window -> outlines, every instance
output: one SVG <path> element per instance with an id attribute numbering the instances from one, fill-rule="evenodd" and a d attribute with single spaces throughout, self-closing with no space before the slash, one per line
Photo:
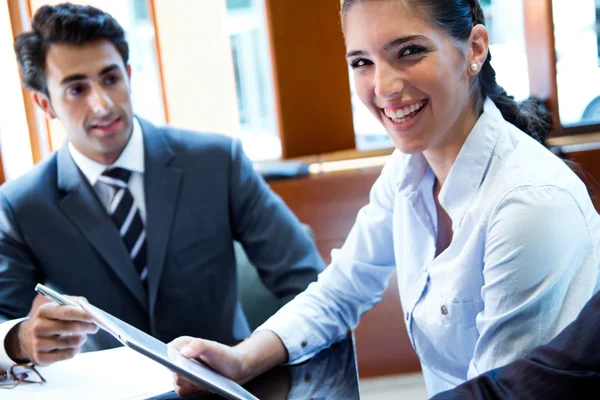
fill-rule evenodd
<path id="1" fill-rule="evenodd" d="M 263 2 L 256 0 L 227 0 L 227 24 L 230 37 L 235 78 L 240 125 L 240 132 L 234 132 L 242 141 L 245 150 L 249 157 L 254 160 L 274 159 L 281 157 L 281 144 L 276 127 L 274 97 L 266 25 L 266 20 Z"/>
<path id="2" fill-rule="evenodd" d="M 527 57 L 525 48 L 523 8 L 523 0 L 480 0 L 486 19 L 486 23 L 490 36 L 490 51 L 492 55 L 492 64 L 497 74 L 497 82 L 511 95 L 519 102 L 530 96 Z M 393 146 L 382 126 L 366 107 L 362 104 L 354 90 L 353 75 L 350 69 L 352 107 L 357 149 L 366 150 Z"/>
<path id="3" fill-rule="evenodd" d="M 559 0 L 553 0 L 553 15 L 555 31 L 555 42 L 557 58 L 557 77 L 559 112 L 561 124 L 565 127 L 600 123 L 600 59 L 599 55 L 600 39 L 600 0 L 579 0 L 575 1 Z"/>
<path id="4" fill-rule="evenodd" d="M 490 52 L 492 56 L 492 65 L 497 75 L 497 81 L 506 91 L 510 95 L 514 96 L 516 101 L 522 101 L 528 98 L 530 94 L 527 55 L 525 48 L 523 0 L 480 0 L 484 12 L 487 26 L 490 36 Z"/>
<path id="5" fill-rule="evenodd" d="M 6 179 L 13 179 L 27 172 L 33 165 L 32 151 L 29 139 L 26 113 L 16 58 L 13 49 L 13 38 L 12 29 L 7 2 L 1 2 L 0 7 L 0 53 L 5 57 L 0 64 L 0 110 L 0 146 L 2 154 L 3 171 Z"/>

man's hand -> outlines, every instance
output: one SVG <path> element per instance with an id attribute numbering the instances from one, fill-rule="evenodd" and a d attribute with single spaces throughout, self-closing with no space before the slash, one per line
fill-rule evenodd
<path id="1" fill-rule="evenodd" d="M 9 331 L 6 341 L 6 348 L 8 356 L 14 360 L 26 360 L 40 366 L 46 366 L 58 361 L 69 359 L 75 356 L 87 338 L 88 334 L 96 333 L 99 329 L 93 322 L 92 318 L 81 308 L 70 306 L 60 306 L 54 303 L 46 303 L 39 306 L 28 319 L 20 323 Z M 77 298 L 70 297 L 77 303 Z"/>

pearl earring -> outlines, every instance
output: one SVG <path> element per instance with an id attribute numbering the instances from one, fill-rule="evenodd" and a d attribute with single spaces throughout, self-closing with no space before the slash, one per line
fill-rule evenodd
<path id="1" fill-rule="evenodd" d="M 470 67 L 472 71 L 476 71 L 478 68 L 478 64 L 476 63 L 472 63 Z"/>

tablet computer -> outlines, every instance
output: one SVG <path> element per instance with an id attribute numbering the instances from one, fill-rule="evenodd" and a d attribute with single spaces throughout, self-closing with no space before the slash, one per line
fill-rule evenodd
<path id="1" fill-rule="evenodd" d="M 237 400 L 259 400 L 237 383 L 227 378 L 205 365 L 196 360 L 184 358 L 178 351 L 159 340 L 117 318 L 89 303 L 83 302 L 76 304 L 50 288 L 37 284 L 36 290 L 45 296 L 60 304 L 79 305 L 91 316 L 99 327 L 105 330 L 126 346 L 144 355 L 168 368 L 172 371 L 205 388 L 228 399 Z"/>

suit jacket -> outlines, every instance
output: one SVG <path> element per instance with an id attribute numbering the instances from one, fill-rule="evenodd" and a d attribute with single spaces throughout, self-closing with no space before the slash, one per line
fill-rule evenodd
<path id="1" fill-rule="evenodd" d="M 575 321 L 570 324 L 555 338 L 546 345 L 535 348 L 528 355 L 505 366 L 485 373 L 451 390 L 439 394 L 432 399 L 438 400 L 461 399 L 538 399 L 542 400 L 565 399 L 598 399 L 600 395 L 600 291 L 584 307 Z"/>
<path id="2" fill-rule="evenodd" d="M 190 335 L 228 343 L 239 341 L 251 333 L 240 304 L 233 246 L 234 239 L 242 244 L 267 287 L 284 303 L 303 290 L 325 266 L 314 245 L 302 230 L 298 220 L 257 174 L 237 141 L 225 136 L 192 132 L 170 127 L 156 127 L 140 118 L 145 144 L 144 186 L 147 212 L 148 290 L 146 294 L 116 227 L 90 185 L 74 162 L 65 146 L 24 176 L 0 186 L 0 322 L 25 316 L 35 296 L 34 285 L 43 282 L 66 294 L 85 296 L 91 303 L 166 342 L 182 335 Z M 109 348 L 119 344 L 103 331 L 86 343 L 85 350 Z"/>

